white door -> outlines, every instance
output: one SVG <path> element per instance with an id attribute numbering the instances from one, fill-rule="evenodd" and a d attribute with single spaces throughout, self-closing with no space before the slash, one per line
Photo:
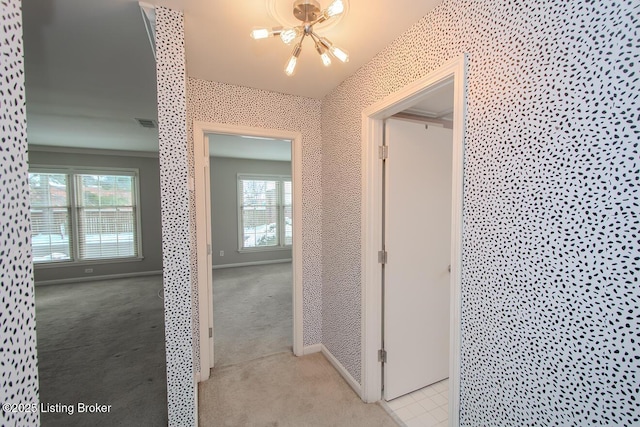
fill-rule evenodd
<path id="1" fill-rule="evenodd" d="M 384 270 L 384 346 L 387 353 L 387 360 L 384 366 L 384 399 L 390 400 L 448 377 L 449 357 L 449 316 L 452 172 L 452 130 L 416 122 L 389 119 L 386 123 L 385 142 L 389 147 L 385 168 L 385 211 L 384 244 L 388 257 Z"/>

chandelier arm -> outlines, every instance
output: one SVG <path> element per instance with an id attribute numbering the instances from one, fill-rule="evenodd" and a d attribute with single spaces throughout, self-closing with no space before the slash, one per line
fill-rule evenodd
<path id="1" fill-rule="evenodd" d="M 342 6 L 342 1 L 339 1 L 341 4 L 340 10 L 333 14 L 330 14 L 330 11 L 331 7 L 334 3 L 338 3 L 338 1 L 334 1 L 330 6 L 323 10 L 321 12 L 320 16 L 314 21 L 308 24 L 311 26 L 324 22 L 330 19 L 334 16 L 336 16 L 342 13 L 344 9 L 344 6 Z"/>
<path id="2" fill-rule="evenodd" d="M 310 37 L 315 41 L 313 42 L 319 43 L 320 41 L 318 36 L 314 33 L 312 28 L 311 28 L 308 33 Z"/>
<path id="3" fill-rule="evenodd" d="M 319 38 L 313 31 L 309 31 L 309 34 L 313 41 L 314 41 L 316 49 L 318 52 L 318 54 L 322 55 L 326 49 L 321 43 Z"/>
<path id="4" fill-rule="evenodd" d="M 331 18 L 326 16 L 324 10 L 323 12 L 319 18 L 314 21 L 310 22 L 309 25 L 311 27 L 316 24 L 319 24 L 326 21 Z"/>

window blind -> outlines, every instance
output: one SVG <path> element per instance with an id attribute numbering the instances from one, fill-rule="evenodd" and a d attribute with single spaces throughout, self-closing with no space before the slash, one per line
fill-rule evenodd
<path id="1" fill-rule="evenodd" d="M 290 178 L 277 176 L 250 176 L 240 174 L 238 178 L 239 210 L 239 229 L 240 249 L 262 248 L 287 246 L 292 244 L 292 189 Z"/>
<path id="2" fill-rule="evenodd" d="M 32 247 L 34 263 L 40 263 L 101 260 L 140 257 L 140 247 L 137 171 L 90 171 L 61 168 L 59 172 L 53 172 L 48 169 L 32 170 L 29 175 L 32 227 Z"/>
<path id="3" fill-rule="evenodd" d="M 77 174 L 76 179 L 76 186 L 78 193 L 78 204 L 77 208 L 78 228 L 79 258 L 84 260 L 101 259 L 107 259 L 137 256 L 137 229 L 135 197 L 135 177 L 129 176 Z"/>
<path id="4" fill-rule="evenodd" d="M 34 262 L 49 262 L 64 261 L 72 259 L 72 244 L 73 238 L 70 225 L 70 201 L 67 174 L 51 173 L 29 173 L 30 201 L 31 205 L 32 251 Z"/>

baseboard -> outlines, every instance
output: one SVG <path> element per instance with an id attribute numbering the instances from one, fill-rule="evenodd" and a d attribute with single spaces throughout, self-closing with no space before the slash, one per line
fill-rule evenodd
<path id="1" fill-rule="evenodd" d="M 321 352 L 322 350 L 322 344 L 316 344 L 312 345 L 306 346 L 303 348 L 303 352 L 302 355 L 306 355 L 314 353 Z"/>
<path id="2" fill-rule="evenodd" d="M 230 264 L 214 265 L 213 264 L 212 269 L 216 269 L 229 268 L 249 266 L 262 265 L 274 264 L 292 262 L 291 258 L 287 259 L 270 260 L 262 261 L 246 262 Z"/>
<path id="3" fill-rule="evenodd" d="M 199 379 L 196 379 L 196 381 L 194 381 L 194 416 L 195 424 L 193 425 L 199 425 L 198 418 L 199 411 L 198 410 L 198 404 L 199 400 L 198 395 L 198 388 Z"/>
<path id="4" fill-rule="evenodd" d="M 341 375 L 356 393 L 359 396 L 361 396 L 361 387 L 358 383 L 345 368 L 325 346 L 321 343 L 321 352 Z"/>
<path id="5" fill-rule="evenodd" d="M 156 275 L 162 275 L 162 270 L 157 271 L 138 272 L 132 273 L 124 273 L 108 275 L 80 277 L 64 279 L 59 279 L 40 281 L 35 281 L 35 286 L 55 285 L 60 284 L 74 283 L 92 281 L 127 278 L 140 277 Z"/>

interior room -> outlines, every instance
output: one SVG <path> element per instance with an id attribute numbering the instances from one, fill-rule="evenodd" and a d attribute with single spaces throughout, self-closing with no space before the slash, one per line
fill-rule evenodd
<path id="1" fill-rule="evenodd" d="M 292 353 L 293 323 L 292 236 L 291 141 L 233 135 L 209 134 L 208 138 L 210 159 L 211 226 L 213 285 L 214 366 L 221 367 L 282 352 Z"/>
<path id="2" fill-rule="evenodd" d="M 25 112 L 29 118 L 28 160 L 33 270 L 38 361 L 38 387 L 40 402 L 47 403 L 40 412 L 41 425 L 70 426 L 69 410 L 56 411 L 55 403 L 68 405 L 74 402 L 101 402 L 112 407 L 96 421 L 96 414 L 75 409 L 72 419 L 74 425 L 167 424 L 166 355 L 165 351 L 162 271 L 161 208 L 155 73 L 154 59 L 137 4 L 103 8 L 98 3 L 90 6 L 64 2 L 24 3 L 23 8 L 25 78 L 29 102 Z M 76 41 L 79 18 L 107 14 L 122 23 L 120 33 L 113 35 L 110 28 L 96 24 Z M 78 55 L 80 45 L 85 53 Z"/>
<path id="3" fill-rule="evenodd" d="M 161 425 L 349 425 L 414 426 L 639 425 L 640 309 L 638 217 L 638 19 L 638 2 L 406 0 L 371 2 L 360 0 L 253 0 L 216 6 L 201 0 L 103 1 L 49 0 L 41 3 L 7 0 L 1 3 L 3 77 L 0 81 L 2 142 L 0 176 L 2 340 L 0 366 L 3 425 L 55 425 L 55 417 L 70 425 L 135 423 L 139 404 L 152 411 Z M 262 284 L 268 269 L 290 266 L 291 294 L 272 293 L 259 297 L 282 302 L 274 311 L 290 311 L 290 340 L 231 364 L 217 331 L 216 302 L 225 302 L 214 279 L 246 268 L 249 284 Z M 291 224 L 287 224 L 282 194 L 270 220 L 252 221 L 243 211 L 268 211 L 267 195 L 287 186 L 284 172 L 263 172 L 281 178 L 261 179 L 250 171 L 235 171 L 235 224 L 229 241 L 216 231 L 215 175 L 226 167 L 208 150 L 211 133 L 290 141 Z M 115 384 L 122 390 L 109 398 L 82 388 L 60 400 L 44 387 L 52 379 L 70 380 L 75 373 L 62 363 L 93 365 L 96 385 Z M 241 262 L 290 261 L 230 267 L 250 244 L 276 245 L 286 238 L 291 225 L 291 247 L 268 252 L 291 256 Z M 127 219 L 117 232 L 89 225 L 95 211 L 103 223 L 110 209 Z M 89 363 L 73 351 L 92 344 L 108 362 Z M 111 406 L 111 412 L 77 413 L 80 402 Z M 130 398 L 133 381 L 149 393 L 155 403 Z M 140 339 L 126 350 L 117 329 L 130 329 Z M 123 357 L 145 362 L 150 370 L 118 368 Z M 40 332 L 67 345 L 49 352 Z M 104 312 L 68 299 L 90 297 Z M 136 290 L 137 296 L 120 300 L 124 288 Z M 114 372 L 131 382 L 107 381 Z M 125 314 L 136 319 L 111 324 Z"/>

